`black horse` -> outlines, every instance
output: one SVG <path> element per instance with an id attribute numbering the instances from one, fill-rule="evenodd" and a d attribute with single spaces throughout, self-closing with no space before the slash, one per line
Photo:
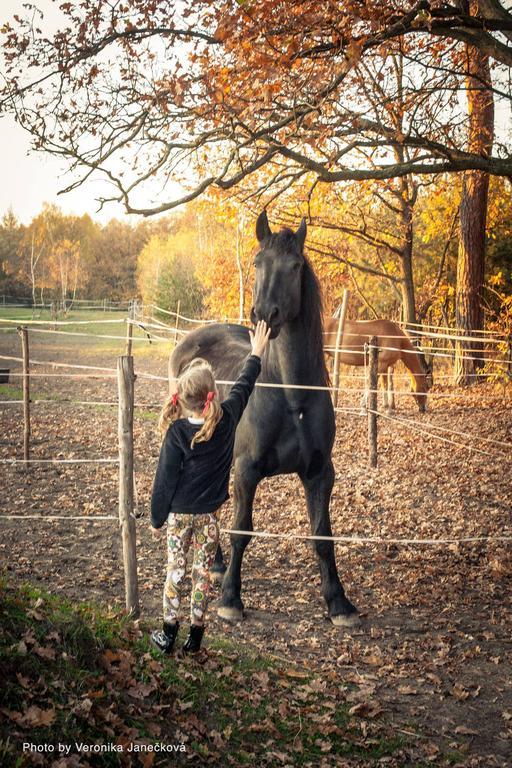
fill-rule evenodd
<path id="1" fill-rule="evenodd" d="M 335 433 L 335 420 L 329 392 L 325 390 L 255 387 L 237 430 L 234 457 L 234 529 L 253 531 L 252 510 L 256 488 L 262 477 L 296 472 L 304 485 L 312 535 L 332 536 L 329 508 L 334 476 L 331 454 Z M 259 382 L 327 387 L 328 379 L 323 350 L 322 304 L 318 281 L 303 251 L 307 225 L 303 220 L 296 233 L 287 228 L 276 234 L 271 233 L 266 212 L 262 212 L 257 220 L 256 233 L 261 249 L 255 259 L 254 303 L 251 313 L 251 321 L 264 320 L 271 326 L 271 341 L 265 350 Z M 218 380 L 235 380 L 250 349 L 249 329 L 236 324 L 212 324 L 189 333 L 173 352 L 170 362 L 170 375 L 174 378 L 193 357 L 202 357 L 210 362 Z M 348 626 L 358 622 L 357 610 L 345 595 L 336 567 L 333 542 L 316 540 L 314 544 L 320 567 L 322 590 L 332 622 L 336 625 Z M 239 620 L 244 615 L 241 597 L 241 568 L 244 551 L 252 536 L 231 535 L 231 558 L 223 583 L 219 615 L 224 619 Z M 214 570 L 225 571 L 219 548 Z"/>

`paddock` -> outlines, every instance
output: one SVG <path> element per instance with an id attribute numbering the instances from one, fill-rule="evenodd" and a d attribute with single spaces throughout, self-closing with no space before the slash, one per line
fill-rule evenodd
<path id="1" fill-rule="evenodd" d="M 254 539 L 248 549 L 244 572 L 247 618 L 241 625 L 225 625 L 210 611 L 211 631 L 229 636 L 337 678 L 372 729 L 383 712 L 407 730 L 411 720 L 418 726 L 406 737 L 424 741 L 434 760 L 438 749 L 473 754 L 485 765 L 505 765 L 511 742 L 512 684 L 512 649 L 510 644 L 512 565 L 510 510 L 512 499 L 510 474 L 512 433 L 510 385 L 488 382 L 465 391 L 455 389 L 440 377 L 429 397 L 429 412 L 420 418 L 412 399 L 398 389 L 399 412 L 395 418 L 379 418 L 379 467 L 368 467 L 367 418 L 359 416 L 360 380 L 342 375 L 334 457 L 336 480 L 331 507 L 334 534 L 356 539 L 336 544 L 339 573 L 362 613 L 362 627 L 342 632 L 326 621 L 314 556 L 307 542 L 292 537 L 309 535 L 302 489 L 292 476 L 262 481 L 255 503 L 255 526 L 258 531 L 284 534 L 285 539 Z M 82 329 L 62 325 L 60 334 L 30 331 L 30 358 L 44 364 L 31 366 L 31 465 L 3 463 L 2 560 L 13 577 L 36 582 L 78 601 L 86 597 L 117 605 L 124 603 L 121 543 L 118 527 L 117 404 L 116 358 L 125 352 L 126 325 L 98 325 L 91 340 L 89 324 Z M 174 338 L 185 329 L 160 317 L 145 317 L 145 330 L 155 334 L 151 346 L 141 329 L 135 331 L 133 346 L 136 373 L 134 418 L 136 510 L 147 514 L 137 520 L 138 572 L 142 616 L 159 618 L 164 568 L 163 546 L 150 537 L 147 510 L 157 452 L 156 413 L 167 391 L 166 360 Z M 0 365 L 11 368 L 11 384 L 1 385 L 2 459 L 23 458 L 22 410 L 18 361 L 0 360 Z M 20 339 L 14 330 L 0 333 L 1 355 L 20 358 Z M 37 460 L 114 459 L 110 462 L 37 464 Z M 220 515 L 223 529 L 231 525 L 229 502 Z"/>

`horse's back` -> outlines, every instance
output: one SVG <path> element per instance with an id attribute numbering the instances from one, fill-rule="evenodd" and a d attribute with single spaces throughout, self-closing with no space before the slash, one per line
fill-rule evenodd
<path id="1" fill-rule="evenodd" d="M 213 323 L 201 327 L 189 332 L 186 336 L 177 346 L 171 355 L 169 365 L 169 373 L 171 377 L 177 377 L 194 358 L 203 358 L 211 364 L 216 379 L 230 379 L 237 376 L 243 361 L 251 349 L 249 329 L 241 325 L 230 323 Z"/>

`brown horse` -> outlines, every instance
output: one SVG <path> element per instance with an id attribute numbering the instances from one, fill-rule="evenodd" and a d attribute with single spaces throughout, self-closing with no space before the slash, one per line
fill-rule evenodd
<path id="1" fill-rule="evenodd" d="M 339 362 L 351 366 L 365 366 L 364 348 L 370 337 L 375 336 L 379 347 L 379 376 L 384 387 L 385 407 L 391 410 L 395 410 L 393 380 L 393 368 L 400 359 L 404 363 L 411 377 L 413 389 L 412 393 L 421 413 L 426 410 L 427 393 L 432 383 L 432 365 L 426 361 L 424 353 L 413 345 L 406 333 L 395 322 L 385 319 L 378 319 L 366 321 L 354 321 L 346 320 L 340 346 Z M 324 347 L 326 354 L 334 358 L 338 326 L 338 318 L 324 318 Z"/>

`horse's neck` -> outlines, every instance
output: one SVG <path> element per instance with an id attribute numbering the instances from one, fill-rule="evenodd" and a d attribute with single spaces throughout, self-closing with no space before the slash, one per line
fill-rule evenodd
<path id="1" fill-rule="evenodd" d="M 414 380 L 416 392 L 426 392 L 426 385 L 425 376 L 418 353 L 412 344 L 409 341 L 403 355 L 402 359 Z"/>
<path id="2" fill-rule="evenodd" d="M 309 343 L 308 330 L 300 319 L 286 324 L 281 330 L 278 337 L 270 342 L 265 366 L 268 378 L 282 383 L 299 384 L 323 384 L 321 372 L 316 370 L 318 366 L 315 362 Z"/>

